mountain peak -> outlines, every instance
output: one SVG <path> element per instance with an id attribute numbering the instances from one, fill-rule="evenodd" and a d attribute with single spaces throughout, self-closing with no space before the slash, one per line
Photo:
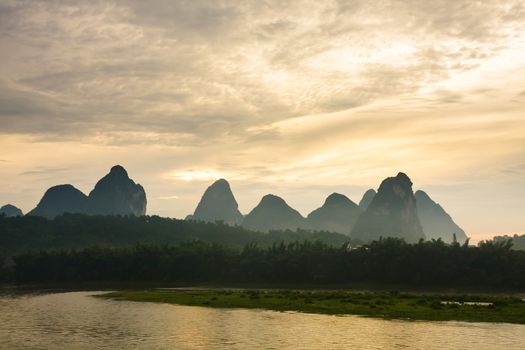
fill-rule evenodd
<path id="1" fill-rule="evenodd" d="M 97 182 L 94 188 L 89 194 L 90 208 L 90 213 L 104 215 L 127 215 L 131 214 L 139 216 L 145 215 L 147 202 L 145 192 L 143 188 L 140 184 L 136 184 L 133 180 L 129 178 L 127 171 L 121 165 L 115 165 L 110 170 L 110 172 Z"/>
<path id="2" fill-rule="evenodd" d="M 229 183 L 226 179 L 221 178 L 217 180 L 208 187 L 207 190 L 220 191 L 228 192 L 232 193 L 231 187 Z"/>
<path id="3" fill-rule="evenodd" d="M 64 184 L 51 187 L 45 193 L 40 201 L 37 205 L 36 208 L 29 212 L 28 215 L 41 216 L 49 218 L 53 218 L 66 212 L 73 213 L 83 213 L 86 211 L 88 204 L 88 199 L 86 195 L 70 184 Z"/>
<path id="4" fill-rule="evenodd" d="M 416 200 L 412 188 L 412 183 L 409 177 L 403 173 L 399 173 L 394 177 L 389 177 L 383 180 L 376 194 L 364 213 L 358 219 L 352 231 L 351 236 L 364 241 L 369 241 L 378 239 L 381 237 L 396 237 L 405 239 L 408 242 L 416 242 L 421 238 L 425 238 L 425 236 L 418 217 L 416 206 Z"/>
<path id="5" fill-rule="evenodd" d="M 330 194 L 326 199 L 324 205 L 330 205 L 342 203 L 346 204 L 351 203 L 353 203 L 348 197 L 342 194 L 334 192 L 335 193 Z"/>
<path id="6" fill-rule="evenodd" d="M 383 180 L 378 190 L 378 193 L 393 186 L 398 189 L 404 189 L 402 190 L 410 189 L 410 192 L 412 192 L 412 182 L 410 178 L 404 173 L 403 172 L 399 172 L 395 177 L 389 177 Z M 398 194 L 401 195 L 400 191 Z"/>
<path id="7" fill-rule="evenodd" d="M 214 186 L 226 186 L 230 187 L 230 186 L 229 182 L 225 179 L 223 178 L 221 178 L 217 180 L 211 185 Z"/>
<path id="8" fill-rule="evenodd" d="M 290 207 L 281 197 L 272 194 L 268 194 L 262 197 L 259 203 L 243 220 L 243 226 L 251 230 L 263 232 L 267 232 L 273 230 L 284 230 L 288 229 L 293 230 L 306 227 L 305 219 L 302 216 L 298 211 Z"/>
<path id="9" fill-rule="evenodd" d="M 350 232 L 358 217 L 361 213 L 361 209 L 352 201 L 344 195 L 337 193 L 333 193 L 327 197 L 323 205 L 313 211 L 307 216 L 308 226 L 312 229 L 318 231 L 323 231 L 336 232 L 348 235 Z"/>
<path id="10" fill-rule="evenodd" d="M 120 176 L 128 178 L 128 174 L 124 167 L 120 165 L 114 165 L 110 170 L 110 171 L 109 175 L 118 176 Z"/>
<path id="11" fill-rule="evenodd" d="M 279 205 L 283 205 L 288 206 L 284 199 L 278 196 L 271 194 L 266 194 L 268 195 L 264 195 L 261 200 L 260 205 L 272 205 L 276 204 Z"/>
<path id="12" fill-rule="evenodd" d="M 396 179 L 409 183 L 411 187 L 413 185 L 412 182 L 408 176 L 408 175 L 402 172 L 400 172 L 396 175 Z"/>
<path id="13" fill-rule="evenodd" d="M 223 222 L 230 225 L 237 225 L 241 224 L 243 217 L 238 208 L 238 204 L 231 189 L 230 185 L 227 180 L 221 178 L 216 181 L 206 189 L 193 214 L 191 220 L 210 222 L 222 221 Z"/>
<path id="14" fill-rule="evenodd" d="M 10 217 L 23 216 L 23 212 L 18 208 L 15 206 L 10 204 L 6 204 L 0 208 L 0 216 L 5 215 L 6 217 Z"/>

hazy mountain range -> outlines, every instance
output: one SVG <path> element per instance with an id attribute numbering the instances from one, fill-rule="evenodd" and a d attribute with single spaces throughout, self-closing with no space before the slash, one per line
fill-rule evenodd
<path id="1" fill-rule="evenodd" d="M 109 173 L 97 182 L 94 188 L 88 196 L 69 184 L 55 186 L 48 189 L 36 207 L 27 214 L 33 216 L 41 216 L 49 218 L 53 218 L 64 213 L 79 213 L 97 215 L 145 215 L 147 202 L 146 198 L 146 194 L 142 186 L 130 179 L 126 171 L 122 166 L 117 165 L 112 167 Z"/>
<path id="2" fill-rule="evenodd" d="M 306 229 L 341 233 L 365 242 L 384 237 L 396 237 L 403 238 L 408 242 L 416 242 L 420 239 L 440 239 L 449 243 L 453 241 L 455 234 L 457 242 L 464 242 L 467 238 L 465 232 L 457 225 L 443 208 L 422 191 L 413 192 L 411 179 L 405 173 L 400 173 L 396 176 L 385 179 L 376 191 L 372 189 L 366 191 L 358 205 L 342 194 L 333 193 L 327 197 L 323 205 L 308 214 L 306 218 L 287 204 L 285 200 L 272 194 L 265 195 L 254 209 L 243 218 L 229 184 L 223 179 L 218 180 L 205 191 L 193 215 L 188 215 L 187 220 L 211 222 L 219 221 L 232 225 L 240 225 L 248 229 L 263 232 L 275 230 L 289 230 Z"/>
<path id="3" fill-rule="evenodd" d="M 377 191 L 370 189 L 365 192 L 358 205 L 343 194 L 333 193 L 328 196 L 321 207 L 314 210 L 305 217 L 288 205 L 284 199 L 272 194 L 264 195 L 258 205 L 245 216 L 239 211 L 237 202 L 229 184 L 225 179 L 219 179 L 206 189 L 193 214 L 187 216 L 187 220 L 206 222 L 220 222 L 233 226 L 241 226 L 250 230 L 264 232 L 301 229 L 341 233 L 364 242 L 375 240 L 381 237 L 396 237 L 403 238 L 408 242 L 415 242 L 421 239 L 441 239 L 446 242 L 452 242 L 455 236 L 458 242 L 464 242 L 467 238 L 465 233 L 442 207 L 431 199 L 428 194 L 420 190 L 414 194 L 410 178 L 404 172 L 383 180 Z M 117 165 L 111 168 L 110 172 L 97 182 L 93 190 L 87 195 L 69 184 L 53 186 L 47 190 L 38 205 L 26 215 L 53 218 L 64 213 L 78 213 L 94 215 L 145 215 L 147 203 L 145 188 L 131 180 L 123 166 Z M 14 206 L 9 204 L 0 208 L 0 215 L 10 216 L 23 216 L 22 211 Z"/>

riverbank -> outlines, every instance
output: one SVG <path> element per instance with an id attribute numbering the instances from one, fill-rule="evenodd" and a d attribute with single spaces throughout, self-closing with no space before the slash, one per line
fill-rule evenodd
<path id="1" fill-rule="evenodd" d="M 391 319 L 484 322 L 499 322 L 525 324 L 525 301 L 515 296 L 496 296 L 469 294 L 430 294 L 387 292 L 360 292 L 316 290 L 234 289 L 172 289 L 170 290 L 133 290 L 112 292 L 96 296 L 110 299 L 143 302 L 150 302 L 221 308 L 256 308 L 280 311 L 293 311 L 310 313 L 344 315 L 348 314 Z"/>

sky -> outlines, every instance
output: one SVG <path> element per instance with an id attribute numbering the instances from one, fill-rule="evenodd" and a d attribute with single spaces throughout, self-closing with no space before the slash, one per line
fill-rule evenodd
<path id="1" fill-rule="evenodd" d="M 118 1 L 0 1 L 0 204 L 11 203 L 27 212 L 35 206 L 48 187 L 69 182 L 87 194 L 115 163 L 123 165 L 134 180 L 146 187 L 149 214 L 182 218 L 192 213 L 205 188 L 220 177 L 229 180 L 242 212 L 247 214 L 267 192 L 279 195 L 304 215 L 321 205 L 328 194 L 339 191 L 357 203 L 366 189 L 377 188 L 383 179 L 403 171 L 411 177 L 415 190 L 422 189 L 443 206 L 474 241 L 499 234 L 525 234 L 525 10 L 523 1 L 408 0 L 404 1 L 203 1 L 143 0 Z"/>

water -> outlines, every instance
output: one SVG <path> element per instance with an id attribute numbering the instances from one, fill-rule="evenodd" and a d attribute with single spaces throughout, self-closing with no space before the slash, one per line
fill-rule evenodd
<path id="1" fill-rule="evenodd" d="M 525 349 L 525 325 L 453 322 L 441 322 L 382 320 L 355 316 L 336 316 L 240 309 L 219 309 L 159 304 L 104 300 L 92 297 L 96 292 L 70 292 L 64 293 L 0 296 L 0 348 L 5 349 L 477 349 Z"/>

